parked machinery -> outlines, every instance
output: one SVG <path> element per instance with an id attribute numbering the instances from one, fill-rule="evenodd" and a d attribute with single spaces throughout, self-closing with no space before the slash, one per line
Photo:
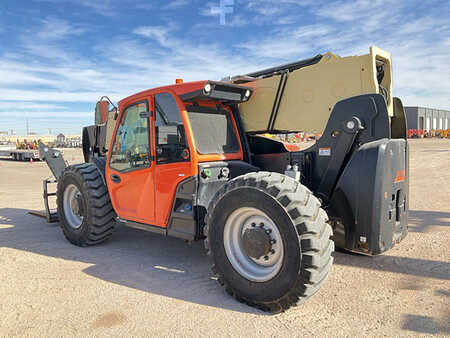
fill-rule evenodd
<path id="1" fill-rule="evenodd" d="M 407 232 L 408 206 L 408 151 L 405 116 L 401 101 L 392 95 L 391 58 L 388 53 L 372 47 L 369 55 L 341 58 L 329 53 L 306 60 L 222 81 L 201 81 L 167 86 L 144 91 L 121 100 L 116 109 L 106 97 L 97 103 L 96 124 L 83 129 L 83 150 L 85 163 L 67 166 L 60 153 L 44 146 L 40 147 L 41 155 L 48 163 L 57 180 L 57 215 L 65 236 L 72 243 L 79 246 L 99 244 L 111 236 L 117 222 L 133 227 L 190 241 L 203 240 L 213 263 L 213 271 L 218 280 L 233 297 L 267 311 L 278 312 L 310 297 L 321 287 L 332 265 L 334 245 L 352 251 L 368 255 L 380 254 L 404 238 Z M 282 142 L 258 134 L 272 133 L 304 131 L 323 134 L 315 144 L 302 151 L 288 151 Z"/>

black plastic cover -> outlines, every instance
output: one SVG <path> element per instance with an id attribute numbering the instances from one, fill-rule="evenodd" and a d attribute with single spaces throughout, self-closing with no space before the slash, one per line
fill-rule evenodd
<path id="1" fill-rule="evenodd" d="M 194 208 L 197 191 L 197 177 L 190 177 L 178 184 L 167 231 L 167 235 L 190 241 L 195 240 L 200 238 L 202 234 L 196 213 L 196 209 Z"/>
<path id="2" fill-rule="evenodd" d="M 345 227 L 345 248 L 349 250 L 363 252 L 370 254 L 379 254 L 389 249 L 397 242 L 404 238 L 407 234 L 408 212 L 408 193 L 407 160 L 408 156 L 407 141 L 400 139 L 382 139 L 365 144 L 355 151 L 340 178 L 331 198 L 329 210 L 330 216 L 341 220 Z"/>
<path id="3" fill-rule="evenodd" d="M 186 102 L 190 101 L 205 100 L 219 101 L 224 103 L 228 103 L 230 104 L 243 102 L 249 100 L 253 92 L 253 88 L 238 85 L 226 82 L 212 81 L 206 81 L 211 87 L 210 92 L 206 92 L 203 89 L 190 92 L 180 95 L 181 99 Z M 250 96 L 245 95 L 247 91 L 250 91 Z"/>

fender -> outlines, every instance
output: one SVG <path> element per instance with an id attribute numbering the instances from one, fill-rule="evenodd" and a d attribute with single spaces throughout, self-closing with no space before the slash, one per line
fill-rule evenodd
<path id="1" fill-rule="evenodd" d="M 106 187 L 105 169 L 106 167 L 106 156 L 102 156 L 100 157 L 96 156 L 92 156 L 90 159 L 90 163 L 93 163 L 97 168 L 97 169 L 101 176 L 102 180 Z"/>

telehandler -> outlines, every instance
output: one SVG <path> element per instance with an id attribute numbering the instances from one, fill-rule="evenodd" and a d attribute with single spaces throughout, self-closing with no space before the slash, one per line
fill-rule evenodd
<path id="1" fill-rule="evenodd" d="M 57 180 L 57 213 L 49 209 L 47 184 L 51 181 L 44 181 L 44 196 L 48 221 L 59 221 L 66 238 L 75 245 L 84 246 L 99 244 L 112 236 L 116 223 L 189 241 L 204 240 L 207 252 L 211 256 L 213 273 L 229 294 L 241 301 L 266 311 L 279 312 L 307 299 L 320 289 L 332 265 L 335 245 L 346 250 L 367 255 L 378 255 L 406 237 L 408 216 L 408 150 L 405 113 L 401 101 L 392 96 L 391 55 L 372 46 L 369 54 L 342 58 L 329 53 L 293 63 L 219 81 L 202 81 L 187 83 L 177 80 L 176 84 L 144 91 L 121 100 L 116 108 L 105 96 L 96 104 L 95 125 L 82 128 L 84 163 L 67 166 L 60 153 L 42 144 L 38 147 Z M 275 134 L 299 131 L 321 133 L 322 137 L 313 145 L 302 151 L 288 151 L 283 143 L 260 135 L 264 133 Z"/>

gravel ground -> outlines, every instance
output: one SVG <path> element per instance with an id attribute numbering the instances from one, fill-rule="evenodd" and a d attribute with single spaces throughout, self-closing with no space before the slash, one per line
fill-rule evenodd
<path id="1" fill-rule="evenodd" d="M 210 276 L 209 266 L 202 243 L 189 244 L 182 241 L 132 229 L 120 227 L 110 241 L 97 247 L 81 248 L 68 244 L 58 227 L 28 214 L 28 210 L 42 210 L 42 179 L 50 175 L 45 163 L 29 163 L 0 160 L 0 336 L 142 336 L 147 335 L 222 336 L 411 336 L 450 335 L 450 180 L 450 140 L 411 140 L 411 170 L 410 233 L 400 245 L 378 257 L 366 257 L 337 252 L 332 270 L 323 288 L 305 304 L 278 315 L 269 315 L 232 300 Z M 64 152 L 69 162 L 81 161 L 81 151 L 69 150 Z"/>

